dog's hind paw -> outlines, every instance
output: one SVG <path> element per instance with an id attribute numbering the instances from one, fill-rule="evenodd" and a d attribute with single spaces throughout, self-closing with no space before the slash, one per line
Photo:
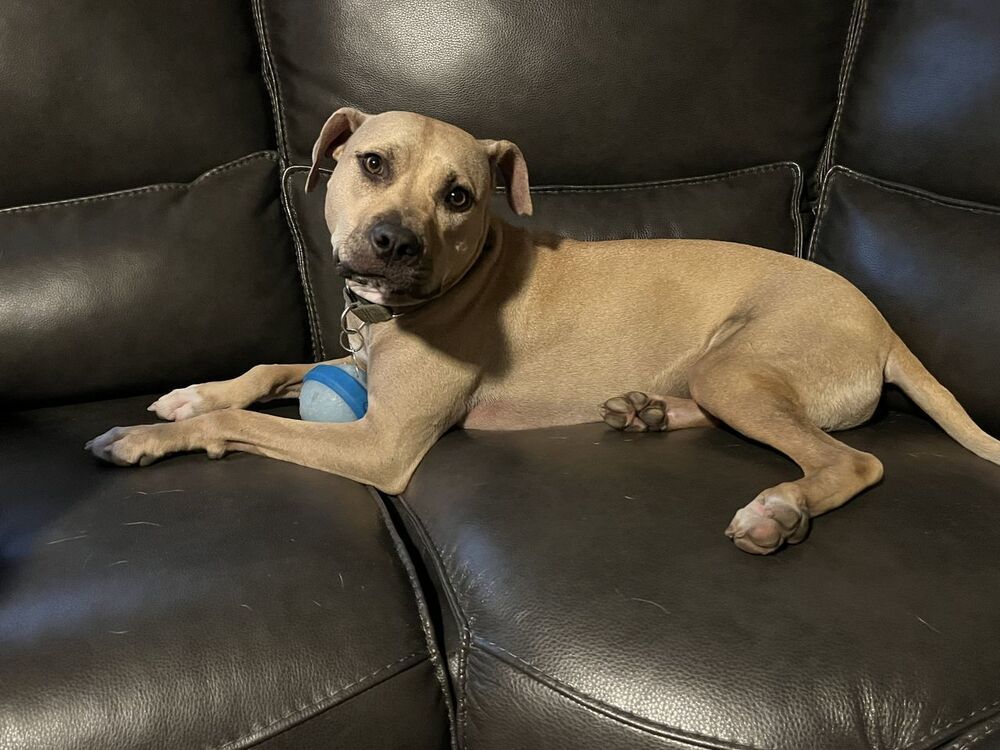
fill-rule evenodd
<path id="1" fill-rule="evenodd" d="M 602 405 L 601 410 L 603 421 L 614 429 L 629 432 L 658 432 L 667 430 L 667 406 L 663 400 L 637 391 L 632 391 L 622 396 L 611 398 Z"/>
<path id="2" fill-rule="evenodd" d="M 800 543 L 807 535 L 810 527 L 810 516 L 794 483 L 787 483 L 764 491 L 746 506 L 737 512 L 724 533 L 742 550 L 754 554 L 768 554 L 776 551 L 786 544 Z"/>

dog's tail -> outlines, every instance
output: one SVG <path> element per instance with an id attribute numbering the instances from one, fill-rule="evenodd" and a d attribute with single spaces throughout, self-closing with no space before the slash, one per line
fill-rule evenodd
<path id="1" fill-rule="evenodd" d="M 917 358 L 897 336 L 887 359 L 884 375 L 885 381 L 897 385 L 948 434 L 961 445 L 982 458 L 1000 465 L 1000 441 L 992 437 L 976 425 L 949 390 L 936 380 Z"/>

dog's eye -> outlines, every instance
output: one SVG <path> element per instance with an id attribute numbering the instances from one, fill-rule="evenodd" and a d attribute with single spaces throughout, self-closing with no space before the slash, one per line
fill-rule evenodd
<path id="1" fill-rule="evenodd" d="M 381 176 L 384 171 L 384 161 L 380 155 L 373 153 L 363 154 L 361 158 L 362 164 L 365 171 L 374 176 Z"/>
<path id="2" fill-rule="evenodd" d="M 472 201 L 470 193 L 465 189 L 461 187 L 454 187 L 446 194 L 446 202 L 451 209 L 458 211 L 465 210 L 470 206 Z"/>

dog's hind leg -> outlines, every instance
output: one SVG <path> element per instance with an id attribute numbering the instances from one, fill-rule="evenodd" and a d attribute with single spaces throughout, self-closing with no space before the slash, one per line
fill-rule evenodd
<path id="1" fill-rule="evenodd" d="M 651 395 L 641 392 L 633 391 L 620 396 L 611 398 L 602 405 L 601 410 L 602 417 L 605 423 L 617 430 L 629 432 L 653 432 L 712 426 L 713 419 L 692 400 L 678 397 Z"/>
<path id="2" fill-rule="evenodd" d="M 700 407 L 746 436 L 774 447 L 792 459 L 803 471 L 804 477 L 765 490 L 737 512 L 725 532 L 743 551 L 761 554 L 771 553 L 786 543 L 798 543 L 807 535 L 811 518 L 838 507 L 882 478 L 882 464 L 875 456 L 854 449 L 828 435 L 809 420 L 796 392 L 779 368 L 762 361 L 730 356 L 717 350 L 697 363 L 690 374 L 689 383 L 692 395 Z"/>

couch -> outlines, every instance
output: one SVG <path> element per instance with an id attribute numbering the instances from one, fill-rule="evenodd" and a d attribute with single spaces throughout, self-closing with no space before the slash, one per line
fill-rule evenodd
<path id="1" fill-rule="evenodd" d="M 340 295 L 322 215 L 322 191 L 303 192 L 311 145 L 325 117 L 338 106 L 416 110 L 522 146 L 534 182 L 535 224 L 580 237 L 705 237 L 750 243 L 826 265 L 856 283 L 985 429 L 1000 434 L 1000 252 L 1000 6 L 990 0 L 867 0 L 598 2 L 279 0 L 98 3 L 0 2 L 0 614 L 0 748 L 306 748 L 439 749 L 987 750 L 1000 747 L 1000 469 L 964 451 L 898 393 L 888 392 L 875 420 L 840 437 L 884 461 L 886 479 L 841 509 L 817 520 L 806 542 L 765 558 L 741 554 L 722 534 L 733 512 L 761 489 L 796 474 L 788 458 L 725 429 L 629 436 L 595 425 L 511 433 L 449 432 L 430 453 L 405 491 L 393 498 L 339 477 L 249 455 L 172 457 L 140 470 L 100 465 L 81 446 L 108 427 L 153 421 L 144 408 L 165 389 L 239 374 L 256 363 L 321 361 L 338 355 Z M 295 418 L 294 403 L 260 407 Z"/>

